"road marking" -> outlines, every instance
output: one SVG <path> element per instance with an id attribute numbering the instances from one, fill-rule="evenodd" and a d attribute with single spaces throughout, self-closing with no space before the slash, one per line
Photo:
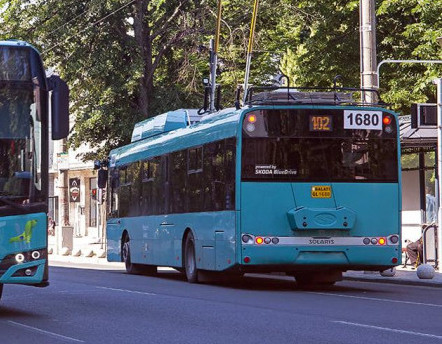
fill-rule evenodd
<path id="1" fill-rule="evenodd" d="M 393 300 L 389 299 L 375 298 L 347 295 L 330 293 L 310 292 L 308 293 L 315 294 L 329 296 L 343 297 L 348 298 L 360 299 L 364 300 L 377 301 L 385 302 L 398 303 L 408 304 L 412 305 L 425 306 L 431 307 L 442 308 L 442 305 L 436 304 L 432 304 L 424 303 L 409 301 Z"/>
<path id="2" fill-rule="evenodd" d="M 158 295 L 154 293 L 144 292 L 134 291 L 125 289 L 121 289 L 106 287 L 102 287 L 98 286 L 97 288 L 102 289 L 114 291 L 125 292 L 129 293 L 145 295 L 149 295 L 153 296 Z"/>
<path id="3" fill-rule="evenodd" d="M 41 333 L 49 336 L 68 341 L 78 342 L 80 343 L 84 343 L 84 341 L 70 337 L 47 331 L 34 327 L 16 322 L 12 321 L 8 321 L 8 323 L 14 326 L 21 327 L 32 331 L 35 332 Z"/>
<path id="4" fill-rule="evenodd" d="M 431 334 L 416 332 L 409 331 L 397 329 L 382 327 L 376 326 L 357 323 L 348 322 L 344 321 L 333 321 L 331 322 L 341 324 L 372 329 L 387 331 L 397 333 L 412 335 L 417 336 L 434 338 L 438 339 L 442 339 L 442 336 L 435 335 Z"/>

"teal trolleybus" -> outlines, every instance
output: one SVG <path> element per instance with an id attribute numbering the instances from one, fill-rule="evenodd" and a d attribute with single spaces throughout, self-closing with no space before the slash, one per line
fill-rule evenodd
<path id="1" fill-rule="evenodd" d="M 262 92 L 248 98 L 246 106 L 228 109 L 203 116 L 195 122 L 195 110 L 176 110 L 136 124 L 130 145 L 111 151 L 109 159 L 107 249 L 109 261 L 124 261 L 128 272 L 155 273 L 157 266 L 170 266 L 184 272 L 189 282 L 196 282 L 205 271 L 215 271 L 227 274 L 257 272 L 284 272 L 295 277 L 298 283 L 332 284 L 342 278 L 342 272 L 348 270 L 366 270 L 381 271 L 397 265 L 400 257 L 400 212 L 399 135 L 396 113 L 374 105 L 366 106 L 356 104 L 348 93 L 324 92 L 303 92 L 285 89 Z"/>
<path id="2" fill-rule="evenodd" d="M 52 108 L 52 139 L 58 139 L 67 136 L 69 128 L 68 117 L 68 90 L 66 84 L 55 76 L 47 79 L 38 51 L 29 44 L 19 41 L 0 41 L 0 299 L 2 294 L 4 284 L 15 283 L 42 286 L 48 285 L 47 251 L 48 172 L 49 109 Z M 49 106 L 49 90 L 52 95 L 51 101 L 52 107 Z"/>

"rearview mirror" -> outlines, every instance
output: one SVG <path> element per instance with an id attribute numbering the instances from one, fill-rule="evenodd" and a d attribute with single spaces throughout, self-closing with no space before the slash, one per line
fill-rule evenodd
<path id="1" fill-rule="evenodd" d="M 52 140 L 57 140 L 62 139 L 67 137 L 69 133 L 69 89 L 66 83 L 57 75 L 53 75 L 48 78 L 49 90 L 52 91 L 51 102 L 51 115 L 52 119 L 51 123 L 52 127 Z"/>

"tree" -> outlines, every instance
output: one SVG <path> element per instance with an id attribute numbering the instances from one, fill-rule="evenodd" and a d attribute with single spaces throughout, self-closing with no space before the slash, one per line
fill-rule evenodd
<path id="1" fill-rule="evenodd" d="M 209 71 L 207 45 L 214 34 L 217 0 L 0 0 L 0 38 L 17 38 L 29 41 L 42 51 L 45 65 L 54 68 L 69 84 L 71 91 L 71 111 L 77 122 L 69 139 L 72 146 L 77 147 L 86 141 L 92 149 L 84 158 L 104 157 L 112 148 L 129 142 L 134 123 L 148 117 L 177 108 L 196 108 L 201 106 L 203 93 L 202 79 Z M 359 87 L 359 0 L 316 1 L 302 0 L 260 0 L 250 80 L 251 84 L 269 83 L 281 71 L 289 76 L 293 86 L 332 86 L 334 77 L 341 74 L 343 86 Z M 377 0 L 377 23 L 378 61 L 388 58 L 401 59 L 440 59 L 440 49 L 434 39 L 442 34 L 441 0 Z M 223 106 L 232 106 L 235 87 L 244 82 L 245 56 L 254 1 L 234 0 L 223 0 L 223 17 L 219 58 L 222 74 L 216 79 L 223 87 Z M 442 73 L 442 66 L 384 65 L 381 72 L 381 89 L 384 100 L 393 104 L 393 108 L 407 114 L 410 102 L 435 101 L 435 89 L 430 80 Z"/>

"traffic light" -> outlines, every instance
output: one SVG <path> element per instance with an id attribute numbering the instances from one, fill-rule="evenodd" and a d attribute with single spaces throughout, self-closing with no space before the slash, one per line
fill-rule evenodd
<path id="1" fill-rule="evenodd" d="M 436 104 L 426 103 L 420 104 L 412 104 L 411 109 L 411 128 L 432 127 L 437 127 L 437 108 Z"/>
<path id="2" fill-rule="evenodd" d="M 91 191 L 91 197 L 93 200 L 97 200 L 97 188 L 93 188 Z"/>

